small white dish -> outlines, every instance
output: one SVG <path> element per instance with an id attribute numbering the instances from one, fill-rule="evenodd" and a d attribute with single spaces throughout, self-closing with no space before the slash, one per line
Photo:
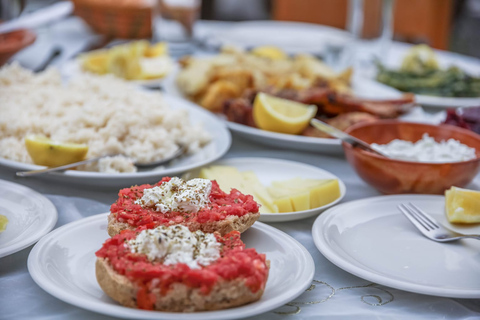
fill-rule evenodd
<path id="1" fill-rule="evenodd" d="M 211 165 L 222 165 L 236 167 L 240 172 L 249 171 L 253 171 L 257 176 L 259 180 L 264 186 L 268 186 L 274 181 L 288 180 L 296 177 L 310 179 L 337 179 L 339 183 L 341 195 L 338 199 L 324 206 L 308 210 L 293 212 L 281 213 L 261 214 L 259 220 L 263 222 L 280 222 L 298 220 L 314 216 L 337 204 L 342 200 L 346 193 L 346 187 L 342 180 L 333 174 L 325 170 L 309 165 L 298 162 L 269 158 L 256 158 L 241 157 L 239 158 L 231 158 L 218 161 Z M 188 174 L 188 178 L 198 176 L 198 171 L 193 171 Z"/>
<path id="2" fill-rule="evenodd" d="M 177 175 L 212 162 L 223 156 L 229 150 L 231 143 L 231 135 L 224 123 L 218 117 L 188 101 L 167 95 L 163 95 L 164 100 L 173 109 L 184 109 L 188 110 L 190 120 L 192 124 L 196 124 L 201 123 L 206 131 L 211 135 L 212 139 L 208 144 L 193 154 L 185 155 L 174 161 L 165 168 L 160 167 L 133 173 L 126 173 L 114 174 L 108 173 L 68 170 L 64 172 L 53 172 L 39 176 L 38 178 L 85 185 L 97 187 L 111 187 L 116 188 L 127 187 L 138 184 L 158 182 L 162 177 Z M 44 168 L 44 167 L 31 164 L 22 163 L 0 158 L 0 166 L 12 168 L 18 170 L 35 170 Z"/>
<path id="3" fill-rule="evenodd" d="M 0 193 L 2 196 L 0 199 L 0 214 L 5 215 L 9 221 L 7 225 L 6 230 L 0 233 L 0 258 L 17 252 L 31 245 L 37 241 L 43 236 L 53 229 L 57 221 L 58 215 L 55 207 L 52 202 L 38 192 L 24 186 L 14 183 L 0 180 Z"/>
<path id="4" fill-rule="evenodd" d="M 95 252 L 100 249 L 104 241 L 109 238 L 106 230 L 107 226 L 107 214 L 101 214 L 73 222 L 57 229 L 46 236 L 32 249 L 28 259 L 28 269 L 33 279 L 39 286 L 52 295 L 61 300 L 81 308 L 115 317 L 135 319 L 167 319 L 190 320 L 215 319 L 231 319 L 242 318 L 257 315 L 274 309 L 294 299 L 306 290 L 311 284 L 315 269 L 312 257 L 302 245 L 291 237 L 277 229 L 261 223 L 256 223 L 241 236 L 247 247 L 254 247 L 259 253 L 265 253 L 271 264 L 269 277 L 264 294 L 259 301 L 239 307 L 216 311 L 188 313 L 176 313 L 149 311 L 135 309 L 124 307 L 109 298 L 101 289 L 97 282 L 95 274 Z"/>
<path id="5" fill-rule="evenodd" d="M 476 299 L 480 298 L 480 241 L 471 238 L 450 243 L 435 242 L 423 236 L 397 208 L 397 204 L 412 202 L 449 228 L 467 234 L 480 234 L 480 225 L 456 226 L 448 223 L 445 214 L 444 197 L 433 195 L 393 195 L 376 197 L 345 203 L 329 210 L 321 215 L 314 223 L 312 233 L 315 244 L 321 253 L 330 261 L 347 272 L 376 283 L 403 290 L 423 294 L 447 297 Z"/>

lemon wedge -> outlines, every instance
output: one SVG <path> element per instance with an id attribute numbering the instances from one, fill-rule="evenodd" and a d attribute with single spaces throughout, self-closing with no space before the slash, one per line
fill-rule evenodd
<path id="1" fill-rule="evenodd" d="M 83 56 L 80 60 L 82 64 L 82 68 L 87 71 L 98 74 L 105 74 L 108 72 L 107 67 L 107 62 L 109 55 L 107 51 L 103 50 L 94 51 L 87 54 Z"/>
<path id="2" fill-rule="evenodd" d="M 6 227 L 8 223 L 8 218 L 4 215 L 0 215 L 0 233 L 6 230 Z"/>
<path id="3" fill-rule="evenodd" d="M 88 146 L 84 144 L 69 143 L 54 141 L 44 136 L 36 135 L 30 135 L 25 138 L 25 144 L 28 152 L 35 164 L 51 167 L 55 167 L 83 160 L 88 152 Z"/>
<path id="4" fill-rule="evenodd" d="M 456 187 L 451 187 L 451 189 L 445 191 L 445 204 L 447 217 L 450 223 L 480 223 L 480 191 L 469 190 Z"/>
<path id="5" fill-rule="evenodd" d="M 164 42 L 160 42 L 147 48 L 144 55 L 146 57 L 152 58 L 161 56 L 166 55 L 167 55 L 168 51 L 168 47 L 166 43 Z"/>
<path id="6" fill-rule="evenodd" d="M 164 77 L 171 71 L 173 64 L 172 59 L 168 56 L 158 56 L 160 57 L 148 58 L 143 58 L 139 61 L 141 69 L 141 79 L 147 80 L 160 78 Z"/>
<path id="7" fill-rule="evenodd" d="M 256 124 L 260 129 L 282 133 L 293 134 L 299 134 L 308 126 L 309 122 L 315 115 L 317 111 L 317 107 L 314 105 L 307 105 L 293 101 L 279 98 L 262 93 L 258 93 L 255 99 L 253 107 L 253 117 Z"/>
<path id="8" fill-rule="evenodd" d="M 118 45 L 108 49 L 98 50 L 83 54 L 80 59 L 82 69 L 97 74 L 104 74 L 111 73 L 118 77 L 130 80 L 140 80 L 162 78 L 171 70 L 172 61 L 168 55 L 168 48 L 167 44 L 162 42 L 152 45 L 146 40 L 140 40 Z"/>
<path id="9" fill-rule="evenodd" d="M 286 59 L 287 57 L 286 53 L 277 47 L 271 46 L 262 46 L 260 47 L 255 48 L 250 52 L 254 55 L 260 57 L 276 60 Z"/>

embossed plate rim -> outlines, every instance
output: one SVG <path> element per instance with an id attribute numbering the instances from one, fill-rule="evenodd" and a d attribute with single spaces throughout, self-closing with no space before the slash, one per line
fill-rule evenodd
<path id="1" fill-rule="evenodd" d="M 15 242 L 8 246 L 0 248 L 0 258 L 4 257 L 22 250 L 35 243 L 43 236 L 52 230 L 57 222 L 58 216 L 57 210 L 51 201 L 41 194 L 34 190 L 25 186 L 15 183 L 3 180 L 0 180 L 0 189 L 5 188 L 12 192 L 16 192 L 29 199 L 29 200 L 36 201 L 42 213 L 43 219 L 39 219 L 39 223 L 34 227 L 35 232 L 31 233 L 24 238 L 17 242 Z M 7 231 L 9 226 L 13 221 L 12 217 L 7 225 Z M 0 198 L 0 202 L 9 201 L 4 198 Z M 0 242 L 2 240 L 1 233 L 0 235 Z"/>

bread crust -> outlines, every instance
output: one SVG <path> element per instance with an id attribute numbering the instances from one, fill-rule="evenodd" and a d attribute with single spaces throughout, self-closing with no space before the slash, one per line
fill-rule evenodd
<path id="1" fill-rule="evenodd" d="M 156 298 L 154 309 L 158 311 L 179 312 L 209 311 L 230 308 L 246 304 L 260 299 L 264 292 L 263 288 L 254 293 L 245 285 L 245 280 L 240 278 L 229 281 L 223 279 L 219 279 L 208 295 L 202 294 L 198 288 L 191 288 L 181 283 L 174 283 L 169 291 L 164 295 L 160 295 L 160 289 L 153 289 L 152 292 Z M 106 259 L 102 258 L 97 258 L 96 265 L 96 274 L 97 280 L 100 286 L 105 293 L 114 300 L 127 307 L 137 308 L 137 302 L 136 300 L 138 288 L 124 276 L 117 273 Z"/>
<path id="2" fill-rule="evenodd" d="M 193 222 L 181 223 L 193 231 L 199 230 L 208 233 L 218 232 L 223 236 L 228 233 L 235 230 L 242 233 L 252 226 L 255 222 L 260 217 L 260 213 L 248 213 L 240 217 L 232 215 L 226 217 L 226 219 L 217 221 L 211 221 L 204 223 Z M 108 226 L 107 230 L 109 235 L 112 237 L 127 229 L 134 230 L 138 228 L 127 223 L 117 221 L 117 220 L 111 212 L 108 218 Z"/>

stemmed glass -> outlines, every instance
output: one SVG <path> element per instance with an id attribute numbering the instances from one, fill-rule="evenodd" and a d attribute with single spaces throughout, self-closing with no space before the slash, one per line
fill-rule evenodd
<path id="1" fill-rule="evenodd" d="M 353 40 L 345 49 L 340 63 L 343 68 L 353 66 L 357 74 L 366 75 L 370 75 L 375 72 L 375 68 L 374 64 L 375 60 L 382 61 L 387 56 L 390 43 L 391 43 L 393 34 L 393 12 L 394 0 L 349 0 L 348 16 L 347 23 L 347 30 L 352 34 Z M 367 9 L 369 14 L 367 19 Z"/>

